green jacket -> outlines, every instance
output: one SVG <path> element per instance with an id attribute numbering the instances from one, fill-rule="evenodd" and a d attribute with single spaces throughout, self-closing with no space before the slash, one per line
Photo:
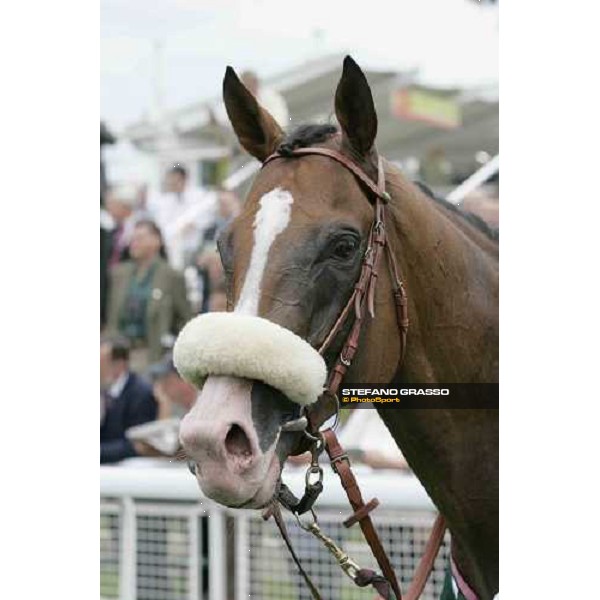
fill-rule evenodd
<path id="1" fill-rule="evenodd" d="M 151 285 L 152 291 L 147 307 L 146 318 L 147 339 L 149 352 L 149 361 L 154 362 L 160 359 L 164 351 L 161 340 L 169 335 L 176 335 L 182 327 L 192 316 L 190 305 L 187 299 L 185 282 L 183 275 L 171 268 L 164 259 L 160 259 L 155 271 Z M 110 275 L 110 281 L 107 323 L 107 333 L 119 333 L 119 318 L 124 306 L 129 288 L 135 271 L 135 265 L 133 261 L 128 261 L 115 266 Z"/>

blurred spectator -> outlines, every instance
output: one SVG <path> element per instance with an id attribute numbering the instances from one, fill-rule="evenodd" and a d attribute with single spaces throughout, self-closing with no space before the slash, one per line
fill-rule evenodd
<path id="1" fill-rule="evenodd" d="M 214 226 L 206 232 L 203 246 L 196 262 L 198 268 L 202 298 L 200 312 L 220 310 L 225 310 L 226 305 L 223 268 L 221 261 L 216 248 L 216 241 L 225 227 L 240 213 L 242 204 L 239 198 L 234 192 L 227 190 L 221 190 L 218 194 L 218 207 L 217 218 Z"/>
<path id="2" fill-rule="evenodd" d="M 420 177 L 426 184 L 435 189 L 448 187 L 452 182 L 452 167 L 446 156 L 444 149 L 438 146 L 435 146 L 428 149 L 427 153 L 420 163 Z"/>
<path id="3" fill-rule="evenodd" d="M 107 195 L 106 204 L 106 209 L 113 222 L 113 227 L 110 237 L 109 268 L 111 268 L 120 262 L 129 258 L 129 245 L 134 223 L 134 212 L 138 206 L 140 195 L 138 187 L 132 184 L 123 184 L 110 189 Z"/>
<path id="4" fill-rule="evenodd" d="M 111 333 L 119 333 L 127 337 L 132 345 L 131 359 L 132 369 L 138 373 L 144 371 L 150 363 L 160 359 L 165 347 L 169 347 L 182 326 L 192 316 L 186 294 L 185 283 L 182 275 L 171 268 L 161 256 L 162 238 L 159 230 L 153 221 L 144 219 L 136 223 L 131 237 L 130 250 L 131 260 L 117 265 L 111 272 L 110 296 L 107 320 L 107 331 Z"/>
<path id="5" fill-rule="evenodd" d="M 197 395 L 197 389 L 180 378 L 173 364 L 171 353 L 167 353 L 163 359 L 149 368 L 148 374 L 153 382 L 153 392 L 158 404 L 158 417 L 156 421 L 133 427 L 126 432 L 128 439 L 133 441 L 134 447 L 140 446 L 144 454 L 148 456 L 180 457 L 179 429 L 181 418 L 187 413 L 194 403 Z"/>
<path id="6" fill-rule="evenodd" d="M 153 364 L 148 371 L 149 376 L 153 382 L 153 391 L 159 407 L 158 419 L 182 418 L 189 410 L 193 406 L 199 391 L 192 385 L 180 377 L 174 365 L 171 353 L 167 353 L 160 362 Z"/>
<path id="7" fill-rule="evenodd" d="M 227 299 L 225 283 L 222 281 L 217 285 L 213 287 L 209 296 L 208 304 L 207 309 L 210 312 L 223 312 L 227 311 Z"/>
<path id="8" fill-rule="evenodd" d="M 205 241 L 216 241 L 223 230 L 233 219 L 239 215 L 242 205 L 240 198 L 233 191 L 225 190 L 218 191 L 217 215 L 213 227 L 208 230 L 205 235 Z"/>
<path id="9" fill-rule="evenodd" d="M 282 128 L 286 128 L 289 124 L 289 114 L 287 105 L 282 95 L 271 88 L 264 86 L 255 72 L 248 70 L 241 74 L 241 80 L 244 85 L 256 98 L 261 106 L 265 108 Z"/>
<path id="10" fill-rule="evenodd" d="M 148 200 L 147 207 L 148 211 L 159 227 L 163 235 L 170 265 L 174 268 L 180 270 L 193 263 L 196 254 L 202 242 L 205 231 L 215 224 L 217 209 L 217 198 L 215 193 L 195 188 L 190 184 L 186 169 L 180 165 L 176 165 L 169 170 L 166 175 L 165 186 L 166 192 Z"/>
<path id="11" fill-rule="evenodd" d="M 130 349 L 128 341 L 120 336 L 103 340 L 100 350 L 101 417 L 100 436 L 100 463 L 113 463 L 129 457 L 137 456 L 143 448 L 138 448 L 126 438 L 125 431 L 130 427 L 155 420 L 157 412 L 157 405 L 150 385 L 129 369 L 129 355 Z"/>
<path id="12" fill-rule="evenodd" d="M 214 293 L 219 293 L 225 289 L 224 282 L 225 282 L 223 266 L 215 244 L 213 243 L 204 248 L 203 252 L 198 258 L 197 264 L 202 278 L 202 291 L 203 297 L 202 308 L 202 312 L 211 311 L 215 309 L 211 307 L 211 299 Z"/>
<path id="13" fill-rule="evenodd" d="M 107 185 L 105 166 L 103 158 L 103 146 L 115 143 L 116 139 L 108 129 L 104 123 L 100 121 L 100 202 L 101 212 L 100 216 L 101 220 L 100 237 L 100 322 L 101 326 L 105 325 L 108 294 L 108 260 L 110 249 L 110 229 L 103 221 L 103 216 L 108 215 L 104 209 Z"/>

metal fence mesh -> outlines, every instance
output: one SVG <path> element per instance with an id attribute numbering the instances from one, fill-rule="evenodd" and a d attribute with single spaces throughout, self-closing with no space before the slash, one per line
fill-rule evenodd
<path id="1" fill-rule="evenodd" d="M 263 600 L 310 600 L 311 596 L 276 529 L 273 522 L 264 523 L 261 518 L 248 517 L 248 527 L 249 546 L 248 597 Z M 286 517 L 289 535 L 303 566 L 325 597 L 343 600 L 373 600 L 373 588 L 361 589 L 356 587 L 341 570 L 331 555 L 316 538 L 301 529 L 293 518 Z M 373 518 L 396 572 L 402 576 L 402 588 L 406 588 L 423 552 L 434 518 L 431 514 L 409 514 L 405 516 L 382 513 Z M 319 511 L 319 524 L 324 533 L 333 539 L 359 566 L 379 570 L 362 535 L 358 526 L 346 530 L 342 523 L 343 517 L 339 513 Z M 426 586 L 422 599 L 438 598 L 442 589 L 449 545 L 447 537 L 436 560 L 434 570 Z"/>
<path id="2" fill-rule="evenodd" d="M 120 553 L 120 535 L 121 527 L 119 506 L 111 503 L 103 503 L 101 507 L 100 526 L 100 593 L 102 598 L 119 598 L 119 575 Z"/>
<path id="3" fill-rule="evenodd" d="M 100 565 L 101 599 L 117 598 L 129 600 L 196 600 L 202 598 L 203 569 L 206 565 L 202 558 L 206 554 L 202 538 L 204 528 L 202 512 L 197 504 L 171 503 L 132 503 L 129 509 L 117 502 L 101 502 L 100 537 L 101 542 Z M 131 513 L 129 517 L 134 528 L 134 540 L 124 540 L 124 518 L 128 509 Z M 128 581 L 124 574 L 125 552 L 133 553 L 132 562 L 133 581 Z M 127 542 L 127 551 L 123 547 L 123 542 Z"/>
<path id="4" fill-rule="evenodd" d="M 259 513 L 252 511 L 227 511 L 233 518 L 235 536 L 227 526 L 209 541 L 207 527 L 208 513 L 196 503 L 178 502 L 125 502 L 103 499 L 101 503 L 100 535 L 101 553 L 100 570 L 101 598 L 130 600 L 230 600 L 230 595 L 219 599 L 220 593 L 208 594 L 208 542 L 223 548 L 224 571 L 237 600 L 310 600 L 310 595 L 272 521 L 264 522 Z M 423 552 L 434 518 L 432 513 L 381 509 L 372 515 L 395 570 L 402 578 L 402 588 L 406 588 Z M 371 588 L 358 589 L 340 569 L 333 558 L 317 539 L 300 528 L 293 517 L 285 515 L 290 536 L 300 560 L 325 597 L 337 600 L 372 600 L 374 593 Z M 341 524 L 345 514 L 334 508 L 322 508 L 318 510 L 321 529 L 348 553 L 360 566 L 379 570 L 357 526 L 347 529 Z M 440 597 L 449 550 L 447 537 L 425 589 L 423 599 L 428 600 Z M 226 545 L 235 541 L 235 556 L 225 551 Z"/>
<path id="5" fill-rule="evenodd" d="M 186 600 L 189 596 L 189 519 L 175 516 L 138 515 L 136 527 L 137 535 L 137 600 Z"/>

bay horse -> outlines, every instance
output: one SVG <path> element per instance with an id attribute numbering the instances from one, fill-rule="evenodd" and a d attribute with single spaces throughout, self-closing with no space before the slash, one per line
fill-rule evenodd
<path id="1" fill-rule="evenodd" d="M 335 95 L 335 112 L 339 125 L 307 125 L 286 134 L 228 67 L 223 82 L 224 104 L 241 146 L 264 165 L 253 182 L 242 211 L 219 239 L 219 249 L 227 277 L 229 312 L 216 315 L 198 337 L 191 334 L 193 321 L 182 331 L 174 352 L 180 373 L 203 387 L 195 404 L 181 424 L 180 439 L 205 495 L 231 507 L 261 508 L 275 496 L 284 461 L 293 451 L 303 433 L 285 430 L 284 424 L 298 415 L 299 406 L 313 401 L 342 344 L 344 331 L 332 341 L 321 366 L 303 346 L 319 349 L 349 299 L 358 276 L 374 214 L 366 187 L 346 167 L 323 155 L 266 161 L 279 148 L 325 148 L 341 153 L 376 181 L 379 159 L 375 145 L 377 117 L 371 91 L 362 70 L 347 56 Z M 487 383 L 498 382 L 498 242 L 482 224 L 474 222 L 453 206 L 433 198 L 403 176 L 396 167 L 382 159 L 383 171 L 390 198 L 386 211 L 388 244 L 402 274 L 407 292 L 410 327 L 404 360 L 400 361 L 400 334 L 396 321 L 391 273 L 381 269 L 374 300 L 375 318 L 367 318 L 360 336 L 360 345 L 344 381 L 388 384 L 425 383 Z M 452 537 L 452 555 L 462 576 L 480 599 L 490 599 L 499 591 L 498 409 L 432 409 L 380 410 L 380 415 L 413 470 L 448 524 Z M 196 378 L 193 371 L 193 360 L 209 364 Z"/>

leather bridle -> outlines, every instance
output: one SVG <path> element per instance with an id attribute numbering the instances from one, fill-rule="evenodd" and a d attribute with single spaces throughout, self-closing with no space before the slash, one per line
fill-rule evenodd
<path id="1" fill-rule="evenodd" d="M 285 146 L 265 159 L 262 167 L 277 159 L 301 157 L 309 155 L 319 155 L 335 160 L 355 175 L 360 182 L 365 185 L 369 193 L 368 198 L 374 207 L 374 217 L 370 230 L 359 276 L 349 299 L 318 350 L 322 356 L 354 313 L 354 322 L 346 338 L 334 365 L 330 372 L 325 388 L 326 393 L 335 396 L 344 377 L 352 362 L 358 348 L 359 338 L 367 309 L 371 318 L 375 317 L 374 299 L 382 256 L 386 252 L 392 285 L 400 338 L 399 366 L 403 363 L 406 346 L 406 341 L 409 322 L 406 292 L 399 274 L 397 264 L 387 238 L 385 210 L 390 198 L 385 188 L 385 178 L 382 158 L 378 159 L 378 179 L 376 184 L 355 162 L 336 150 L 319 147 L 298 148 L 291 150 L 284 150 Z M 312 428 L 316 430 L 330 415 L 325 416 L 322 411 L 317 414 L 313 410 Z"/>
<path id="2" fill-rule="evenodd" d="M 385 188 L 385 177 L 382 159 L 378 158 L 376 183 L 352 160 L 336 150 L 321 147 L 289 148 L 283 145 L 263 162 L 263 167 L 274 160 L 316 155 L 323 156 L 336 161 L 350 171 L 367 189 L 367 198 L 374 207 L 374 217 L 369 233 L 359 276 L 349 299 L 318 350 L 322 356 L 353 316 L 354 320 L 330 371 L 323 393 L 315 403 L 304 408 L 304 414 L 283 426 L 282 431 L 304 431 L 313 458 L 307 472 L 304 496 L 299 500 L 281 481 L 276 499 L 263 515 L 265 519 L 273 516 L 292 557 L 315 599 L 321 600 L 320 594 L 301 564 L 292 545 L 279 507 L 279 503 L 295 514 L 297 518 L 304 513 L 312 512 L 313 522 L 302 527 L 320 539 L 335 557 L 342 568 L 358 586 L 372 585 L 383 598 L 401 600 L 402 596 L 396 576 L 369 514 L 380 502 L 375 498 L 365 503 L 351 468 L 350 462 L 339 442 L 333 428 L 320 432 L 322 424 L 340 409 L 336 393 L 357 352 L 360 335 L 367 311 L 375 319 L 375 294 L 382 257 L 386 254 L 391 280 L 400 340 L 398 370 L 402 365 L 406 350 L 408 319 L 407 295 L 387 236 L 386 221 L 386 208 L 391 198 Z M 327 453 L 333 470 L 339 477 L 354 512 L 344 523 L 347 528 L 358 523 L 380 567 L 382 575 L 368 569 L 361 569 L 329 538 L 321 531 L 312 507 L 322 489 L 322 470 L 318 463 L 318 456 L 324 449 Z M 443 517 L 438 514 L 424 553 L 404 600 L 417 600 L 421 594 L 443 540 L 446 527 Z M 312 474 L 319 476 L 315 482 L 311 481 Z M 307 450 L 306 444 L 300 451 Z"/>

